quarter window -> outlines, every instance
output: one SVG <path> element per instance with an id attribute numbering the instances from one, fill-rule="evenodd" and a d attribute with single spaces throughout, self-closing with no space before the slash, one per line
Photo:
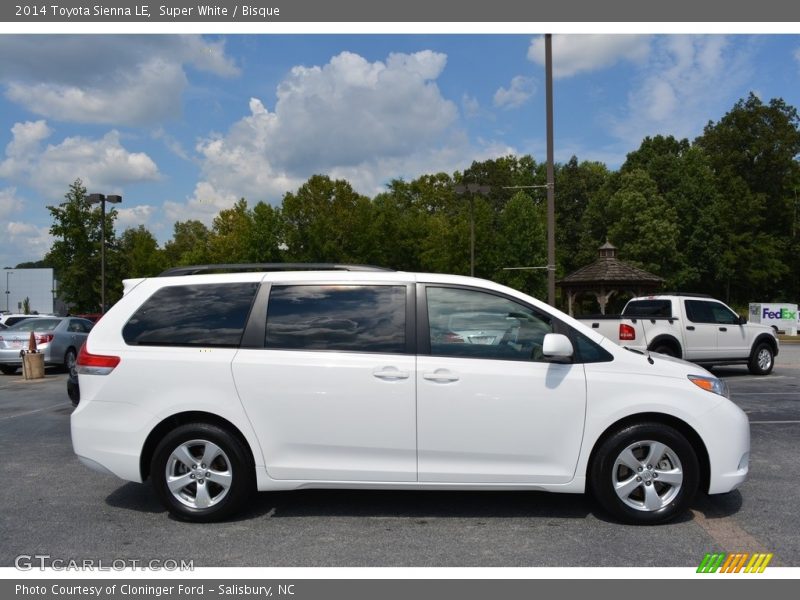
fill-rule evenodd
<path id="1" fill-rule="evenodd" d="M 475 290 L 451 288 L 427 287 L 427 300 L 431 354 L 437 356 L 467 357 L 506 360 L 543 361 L 542 345 L 545 335 L 554 331 L 553 318 L 529 307 L 500 296 Z"/>
<path id="2" fill-rule="evenodd" d="M 404 353 L 406 349 L 406 287 L 389 285 L 379 286 L 347 285 L 297 285 L 293 286 L 272 286 L 268 307 L 265 346 L 274 349 L 323 350 L 382 353 Z"/>
<path id="3" fill-rule="evenodd" d="M 139 308 L 123 329 L 123 338 L 128 345 L 230 347 L 239 345 L 252 302 L 258 287 L 258 283 L 227 283 L 225 284 L 185 285 L 165 287 L 158 290 Z"/>

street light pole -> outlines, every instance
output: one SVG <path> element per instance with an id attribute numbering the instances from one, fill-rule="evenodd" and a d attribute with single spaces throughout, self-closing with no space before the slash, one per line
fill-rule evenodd
<path id="1" fill-rule="evenodd" d="M 10 295 L 9 286 L 9 275 L 14 274 L 10 269 L 6 269 L 6 288 L 5 292 L 6 296 L 6 311 L 10 313 L 9 304 Z"/>
<path id="2" fill-rule="evenodd" d="M 114 204 L 122 202 L 122 197 L 118 195 L 89 194 L 88 198 L 89 204 L 95 204 L 99 203 L 101 206 L 101 314 L 105 313 L 106 307 L 105 292 L 106 288 L 105 267 L 106 226 L 106 216 L 105 203 L 108 202 Z"/>

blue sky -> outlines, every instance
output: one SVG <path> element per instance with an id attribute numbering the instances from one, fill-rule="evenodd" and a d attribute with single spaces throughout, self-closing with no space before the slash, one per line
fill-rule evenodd
<path id="1" fill-rule="evenodd" d="M 545 147 L 543 37 L 531 35 L 149 35 L 145 36 L 55 35 L 0 35 L 0 182 L 0 267 L 41 258 L 50 246 L 48 204 L 60 202 L 70 182 L 80 176 L 91 192 L 123 194 L 118 229 L 144 224 L 162 241 L 169 239 L 174 221 L 195 218 L 207 222 L 239 197 L 278 204 L 284 192 L 294 190 L 315 172 L 346 178 L 362 193 L 374 196 L 393 177 L 413 178 L 425 172 L 464 170 L 473 161 L 513 153 L 531 155 L 543 162 Z M 616 169 L 646 135 L 667 134 L 694 139 L 709 120 L 716 120 L 751 90 L 765 100 L 778 96 L 800 108 L 800 35 L 556 35 L 554 39 L 556 160 L 599 160 Z"/>

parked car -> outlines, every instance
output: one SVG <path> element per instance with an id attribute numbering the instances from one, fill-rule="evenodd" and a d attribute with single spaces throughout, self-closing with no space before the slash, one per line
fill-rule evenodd
<path id="1" fill-rule="evenodd" d="M 513 489 L 592 494 L 604 509 L 622 521 L 649 525 L 682 515 L 699 491 L 715 494 L 729 492 L 745 481 L 749 466 L 749 420 L 730 400 L 726 383 L 697 365 L 655 354 L 650 357 L 622 348 L 567 315 L 526 294 L 492 282 L 461 276 L 408 273 L 339 265 L 328 270 L 247 272 L 203 274 L 203 267 L 167 272 L 161 277 L 125 281 L 125 294 L 93 329 L 77 360 L 82 400 L 71 416 L 72 444 L 79 459 L 90 468 L 138 483 L 150 479 L 163 505 L 178 518 L 197 521 L 221 520 L 244 508 L 252 491 L 332 488 L 503 490 Z M 437 334 L 455 315 L 459 332 L 483 330 L 490 314 L 493 331 L 506 326 L 496 343 L 468 343 Z"/>
<path id="2" fill-rule="evenodd" d="M 15 324 L 0 333 L 0 372 L 6 375 L 14 374 L 22 363 L 20 351 L 28 348 L 30 333 L 34 332 L 38 350 L 44 354 L 44 364 L 60 366 L 67 370 L 74 367 L 78 351 L 94 325 L 88 320 L 65 317 L 40 317 L 42 318 L 26 319 Z"/>
<path id="3" fill-rule="evenodd" d="M 779 353 L 779 342 L 775 330 L 768 326 L 748 322 L 723 303 L 709 296 L 696 294 L 663 294 L 630 299 L 620 315 L 586 317 L 578 319 L 618 344 L 645 352 L 656 352 L 683 359 L 709 367 L 719 365 L 747 364 L 750 372 L 756 375 L 767 375 L 773 370 L 775 356 Z"/>

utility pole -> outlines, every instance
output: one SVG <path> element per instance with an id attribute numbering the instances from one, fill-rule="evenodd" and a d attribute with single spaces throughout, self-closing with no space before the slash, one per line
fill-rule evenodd
<path id="1" fill-rule="evenodd" d="M 114 204 L 122 202 L 122 197 L 118 195 L 89 194 L 88 199 L 90 204 L 100 203 L 101 207 L 101 285 L 101 314 L 104 314 L 106 309 L 106 300 L 105 296 L 106 286 L 105 268 L 106 226 L 106 210 L 105 203 L 108 202 Z"/>
<path id="2" fill-rule="evenodd" d="M 548 246 L 547 250 L 548 256 L 548 302 L 551 306 L 555 306 L 555 218 L 554 195 L 554 150 L 553 127 L 553 84 L 552 61 L 552 34 L 545 34 L 546 96 L 547 144 L 547 167 L 546 171 L 547 181 L 547 214 Z"/>

